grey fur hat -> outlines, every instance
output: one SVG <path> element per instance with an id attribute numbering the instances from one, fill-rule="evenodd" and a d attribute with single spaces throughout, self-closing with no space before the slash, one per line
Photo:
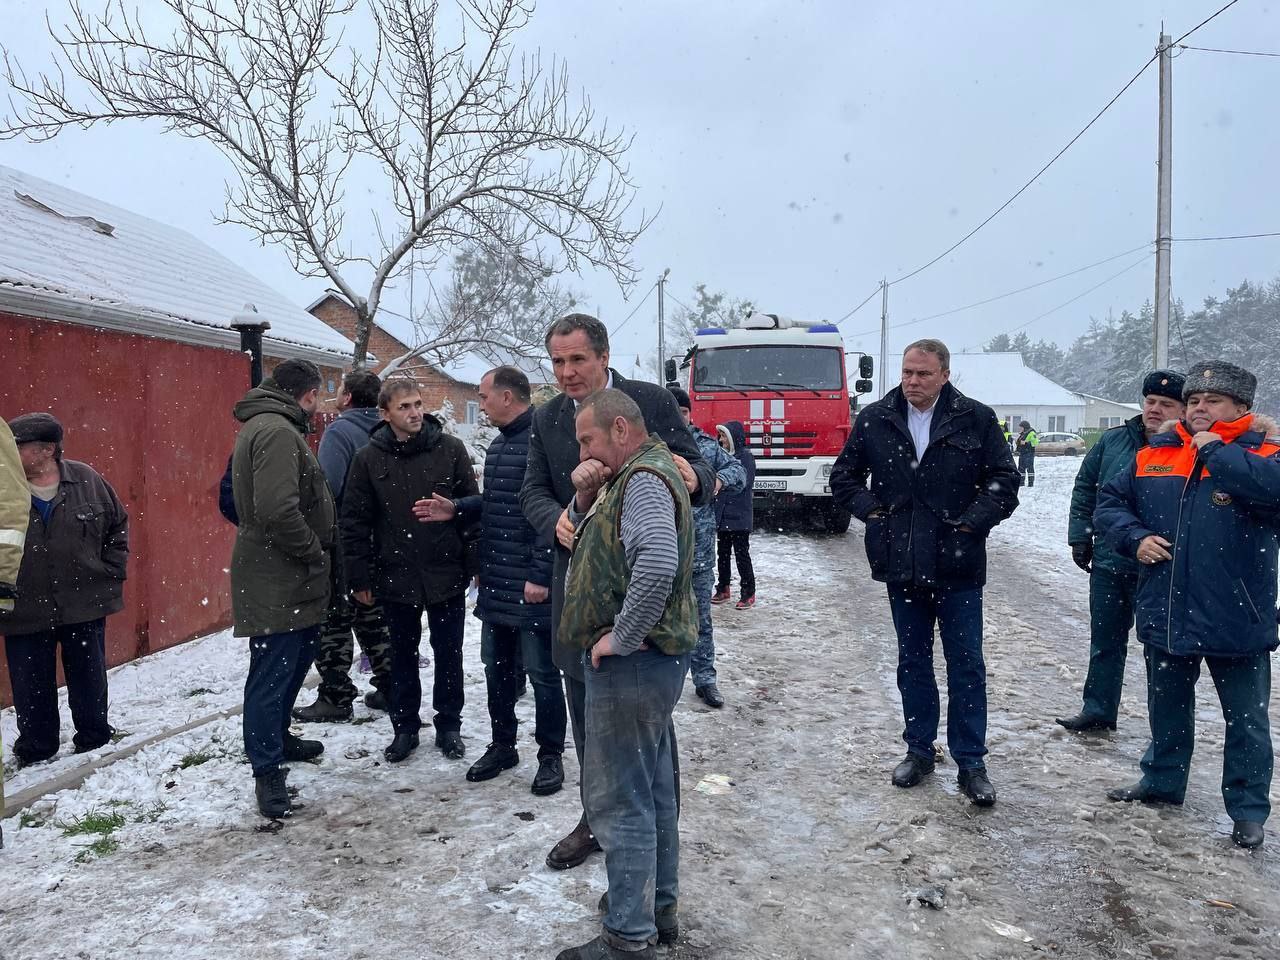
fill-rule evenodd
<path id="1" fill-rule="evenodd" d="M 1207 360 L 1190 366 L 1182 392 L 1183 400 L 1187 399 L 1193 394 L 1210 392 L 1230 396 L 1251 408 L 1253 404 L 1258 380 L 1255 375 L 1240 367 L 1221 360 Z"/>

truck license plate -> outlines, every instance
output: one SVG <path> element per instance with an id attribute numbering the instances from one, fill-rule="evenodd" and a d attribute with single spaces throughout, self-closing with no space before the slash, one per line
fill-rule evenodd
<path id="1" fill-rule="evenodd" d="M 788 488 L 785 480 L 766 480 L 758 479 L 754 481 L 754 490 L 780 490 L 784 491 Z"/>

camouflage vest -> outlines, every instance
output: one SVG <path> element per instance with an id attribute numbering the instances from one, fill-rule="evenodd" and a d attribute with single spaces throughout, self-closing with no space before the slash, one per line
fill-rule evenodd
<path id="1" fill-rule="evenodd" d="M 670 656 L 691 652 L 697 640 L 697 606 L 690 579 L 694 557 L 694 528 L 688 494 L 666 444 L 652 435 L 600 492 L 575 534 L 575 543 L 566 580 L 564 604 L 557 639 L 568 647 L 588 649 L 605 633 L 611 630 L 624 602 L 631 575 L 620 532 L 625 485 L 639 471 L 655 474 L 666 484 L 675 501 L 679 564 L 664 615 L 647 636 L 648 643 Z"/>

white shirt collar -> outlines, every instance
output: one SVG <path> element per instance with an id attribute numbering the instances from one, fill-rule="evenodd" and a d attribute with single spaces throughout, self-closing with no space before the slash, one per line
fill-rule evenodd
<path id="1" fill-rule="evenodd" d="M 613 388 L 614 382 L 613 373 L 610 367 L 608 371 L 607 381 L 603 389 L 609 389 Z M 572 400 L 575 411 L 579 405 L 579 400 Z"/>

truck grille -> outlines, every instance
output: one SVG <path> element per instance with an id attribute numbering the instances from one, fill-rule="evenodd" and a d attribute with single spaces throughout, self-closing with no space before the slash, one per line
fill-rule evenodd
<path id="1" fill-rule="evenodd" d="M 816 444 L 817 431 L 793 431 L 787 430 L 782 432 L 751 433 L 747 435 L 747 446 L 756 457 L 800 456 L 812 453 Z"/>

